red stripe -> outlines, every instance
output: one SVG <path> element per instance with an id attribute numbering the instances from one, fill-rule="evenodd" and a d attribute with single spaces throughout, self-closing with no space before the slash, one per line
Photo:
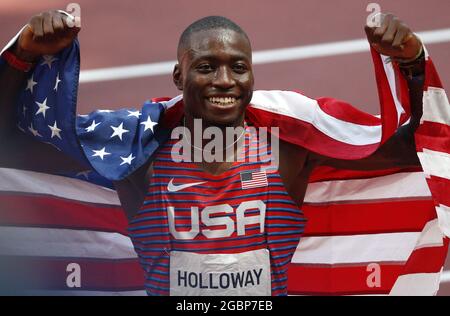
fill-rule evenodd
<path id="1" fill-rule="evenodd" d="M 422 231 L 425 224 L 436 217 L 433 201 L 429 200 L 414 200 L 410 201 L 386 201 L 382 202 L 378 201 L 347 204 L 334 204 L 314 206 L 305 203 L 303 209 L 307 222 L 305 232 L 305 236 L 344 235 L 365 234 L 399 232 L 415 232 Z"/>
<path id="2" fill-rule="evenodd" d="M 430 189 L 433 193 L 433 197 L 436 205 L 439 204 L 443 204 L 450 207 L 450 193 L 449 195 L 450 180 L 447 179 L 434 176 L 429 177 L 431 178 L 427 178 L 427 183 Z"/>
<path id="3" fill-rule="evenodd" d="M 380 104 L 380 111 L 382 123 L 382 137 L 381 144 L 384 144 L 395 132 L 398 126 L 397 122 L 398 114 L 394 102 L 393 96 L 389 87 L 389 82 L 385 71 L 383 66 L 383 62 L 380 55 L 371 47 L 371 52 L 374 64 L 374 68 L 376 76 L 376 79 Z M 404 91 L 399 94 L 406 93 L 408 92 Z"/>
<path id="4" fill-rule="evenodd" d="M 393 168 L 381 170 L 371 170 L 367 171 L 357 170 L 352 170 L 336 169 L 332 167 L 326 166 L 321 166 L 314 169 L 309 179 L 309 183 L 324 181 L 338 180 L 361 179 L 368 179 L 381 176 L 385 176 L 401 172 L 405 173 L 420 172 L 423 170 L 419 167 L 403 168 Z"/>
<path id="5" fill-rule="evenodd" d="M 443 88 L 443 85 L 440 79 L 433 62 L 431 58 L 428 58 L 426 62 L 426 66 L 425 85 L 426 87 L 430 87 Z"/>
<path id="6" fill-rule="evenodd" d="M 339 119 L 343 121 L 352 123 L 360 125 L 373 126 L 377 126 L 381 125 L 381 120 L 377 117 L 370 114 L 364 112 L 343 101 L 331 98 L 325 97 L 316 99 L 321 110 L 333 117 Z"/>
<path id="7" fill-rule="evenodd" d="M 81 258 L 14 257 L 1 257 L 2 263 L 6 266 L 13 265 L 15 269 L 8 269 L 8 271 L 18 278 L 17 284 L 22 284 L 24 287 L 32 289 L 44 289 L 49 290 L 53 289 L 76 290 L 106 290 L 111 291 L 138 290 L 144 288 L 144 273 L 137 260 L 96 260 Z M 71 269 L 67 270 L 70 263 L 75 263 L 80 266 L 79 273 L 80 271 L 81 288 L 71 288 L 67 286 L 67 280 L 71 281 L 70 274 L 75 271 Z"/>
<path id="8" fill-rule="evenodd" d="M 428 273 L 436 273 L 440 271 L 445 262 L 447 254 L 449 241 L 448 238 L 443 238 L 444 245 L 439 247 L 430 247 L 414 250 L 408 260 L 404 272 L 401 274 Z"/>
<path id="9" fill-rule="evenodd" d="M 110 231 L 119 232 L 126 235 L 127 221 L 124 213 L 120 207 L 99 205 L 45 196 L 35 196 L 0 194 L 0 223 L 4 225 L 31 226 L 56 227 L 87 229 L 102 231 Z"/>
<path id="10" fill-rule="evenodd" d="M 434 122 L 424 121 L 420 126 L 417 131 L 415 137 L 417 150 L 422 152 L 424 148 L 431 150 L 447 153 L 450 153 L 450 137 L 447 135 L 450 135 L 450 126 L 448 125 Z"/>
<path id="11" fill-rule="evenodd" d="M 310 294 L 329 295 L 358 294 L 388 294 L 390 291 L 398 276 L 403 270 L 403 265 L 398 265 L 380 264 L 380 282 L 380 287 L 368 287 L 367 282 L 374 270 L 367 271 L 368 264 L 360 266 L 303 266 L 295 264 L 290 264 L 288 272 L 288 294 L 301 294 L 306 295 Z"/>

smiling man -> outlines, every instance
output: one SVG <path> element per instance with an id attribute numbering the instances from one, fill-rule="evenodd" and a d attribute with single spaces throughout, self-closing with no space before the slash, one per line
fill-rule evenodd
<path id="1" fill-rule="evenodd" d="M 333 143 L 309 126 L 292 128 L 287 117 L 303 111 L 308 116 L 315 101 L 296 93 L 277 91 L 254 92 L 251 40 L 239 26 L 224 17 L 210 16 L 195 22 L 184 31 L 178 45 L 178 62 L 173 71 L 173 81 L 182 94 L 182 98 L 147 106 L 138 114 L 134 127 L 119 119 L 105 137 L 107 142 L 115 140 L 114 146 L 131 146 L 119 167 L 132 165 L 131 169 L 111 178 L 130 221 L 130 235 L 146 275 L 146 288 L 149 295 L 287 295 L 287 269 L 305 227 L 306 220 L 301 210 L 310 174 L 318 166 L 331 166 L 344 169 L 369 170 L 419 165 L 413 136 L 421 117 L 425 55 L 421 42 L 401 20 L 387 14 L 378 28 L 365 27 L 369 42 L 378 53 L 391 57 L 402 72 L 407 83 L 412 115 L 409 123 L 402 126 L 378 148 L 381 137 L 365 148 L 354 139 L 357 148 L 348 158 L 371 156 L 356 160 L 341 160 L 343 150 L 334 148 Z M 20 90 L 25 84 L 30 70 L 41 56 L 56 53 L 71 45 L 79 30 L 67 26 L 64 14 L 53 11 L 34 16 L 13 46 L 2 55 L 6 62 L 0 70 L 1 131 L 2 145 L 10 154 L 1 161 L 2 166 L 56 173 L 66 169 L 81 170 L 85 168 L 47 144 L 40 143 L 17 130 L 14 106 Z M 216 154 L 221 158 L 214 161 L 174 161 L 169 154 L 177 149 L 177 139 L 158 138 L 158 133 L 163 131 L 164 121 L 170 121 L 169 131 L 178 126 L 184 126 L 193 138 L 207 134 L 211 127 L 222 132 L 221 146 L 208 147 L 208 139 L 203 138 L 199 144 L 192 144 L 189 137 L 183 137 L 189 151 Z M 82 150 L 95 168 L 114 156 L 105 145 L 97 144 L 95 150 L 84 144 Z M 97 111 L 96 116 L 79 119 L 79 136 L 83 143 L 104 119 Z M 265 138 L 255 127 L 281 127 L 279 147 Z M 162 140 L 152 151 L 146 151 L 150 144 L 135 150 L 131 143 L 146 143 L 148 138 Z M 322 99 L 317 102 L 326 110 L 342 104 L 334 100 Z M 147 110 L 158 106 L 166 112 L 158 120 Z M 340 131 L 332 128 L 331 133 L 360 136 L 362 131 Z M 230 126 L 239 131 L 231 138 L 225 137 Z M 343 109 L 357 116 L 361 114 L 344 103 Z M 269 167 L 272 155 L 276 156 L 278 168 Z M 41 101 L 40 111 L 45 115 L 46 108 Z M 261 103 L 270 105 L 258 113 Z M 201 120 L 201 128 L 196 128 L 195 120 Z M 399 121 L 404 124 L 407 118 L 399 115 Z M 142 157 L 136 159 L 137 152 L 146 152 Z M 34 89 L 28 80 L 27 90 Z M 55 121 L 51 139 L 57 127 Z M 25 158 L 35 156 L 33 162 Z M 358 152 L 363 147 L 366 154 Z"/>

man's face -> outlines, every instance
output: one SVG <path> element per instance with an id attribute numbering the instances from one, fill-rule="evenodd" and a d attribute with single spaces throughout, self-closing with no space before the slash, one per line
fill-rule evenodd
<path id="1" fill-rule="evenodd" d="M 186 116 L 203 119 L 204 125 L 217 126 L 217 125 L 234 126 L 242 123 L 245 113 L 245 108 L 250 102 L 253 92 L 254 80 L 251 61 L 251 47 L 245 36 L 232 30 L 217 29 L 205 31 L 200 31 L 191 35 L 190 44 L 179 57 L 179 62 L 174 71 L 174 82 L 183 93 Z"/>

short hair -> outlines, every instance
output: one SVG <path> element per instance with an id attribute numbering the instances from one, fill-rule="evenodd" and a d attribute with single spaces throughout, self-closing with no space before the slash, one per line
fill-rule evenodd
<path id="1" fill-rule="evenodd" d="M 192 34 L 196 33 L 200 31 L 204 31 L 218 29 L 231 30 L 236 32 L 244 36 L 250 44 L 249 38 L 243 29 L 238 25 L 234 22 L 227 18 L 222 16 L 207 16 L 196 21 L 191 24 L 185 29 L 181 35 L 178 43 L 178 47 L 177 51 L 179 56 L 181 50 L 185 48 L 189 43 Z"/>

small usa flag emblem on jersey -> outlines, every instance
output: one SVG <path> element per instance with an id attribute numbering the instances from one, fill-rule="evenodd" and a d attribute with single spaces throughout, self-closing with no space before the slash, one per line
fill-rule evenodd
<path id="1" fill-rule="evenodd" d="M 255 171 L 241 172 L 240 176 L 241 180 L 241 185 L 242 189 L 247 189 L 252 188 L 263 187 L 268 186 L 267 175 L 265 170 L 261 170 L 263 171 Z"/>

